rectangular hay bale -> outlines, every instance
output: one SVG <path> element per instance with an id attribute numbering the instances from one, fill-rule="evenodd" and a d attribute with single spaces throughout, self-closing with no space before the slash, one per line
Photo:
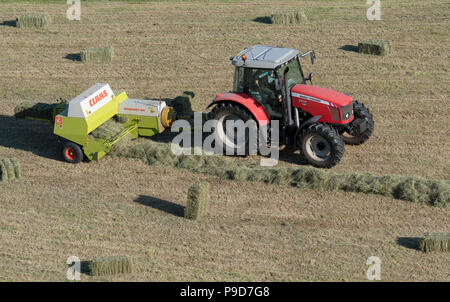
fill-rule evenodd
<path id="1" fill-rule="evenodd" d="M 16 20 L 16 27 L 22 28 L 29 27 L 44 27 L 49 25 L 52 23 L 52 19 L 49 15 L 45 14 L 21 14 Z"/>
<path id="2" fill-rule="evenodd" d="M 427 253 L 430 252 L 449 252 L 450 250 L 450 233 L 425 233 L 423 238 L 421 238 L 419 245 L 420 250 Z"/>
<path id="3" fill-rule="evenodd" d="M 209 193 L 209 183 L 200 181 L 195 182 L 188 190 L 187 200 L 187 204 L 185 210 L 185 218 L 194 220 L 199 219 L 207 215 L 208 208 L 208 204 L 210 196 Z"/>
<path id="4" fill-rule="evenodd" d="M 20 167 L 18 162 L 17 159 L 13 158 L 6 158 L 1 160 L 0 161 L 0 181 L 6 181 L 20 178 Z"/>
<path id="5" fill-rule="evenodd" d="M 132 262 L 128 257 L 124 256 L 107 256 L 105 257 L 98 257 L 93 259 L 89 264 L 89 271 L 92 276 L 100 276 L 117 274 L 121 274 L 132 273 Z"/>
<path id="6" fill-rule="evenodd" d="M 87 48 L 81 51 L 80 53 L 81 61 L 85 63 L 93 62 L 94 63 L 107 63 L 111 62 L 114 56 L 114 51 L 112 46 L 106 46 L 108 47 L 92 48 Z"/>
<path id="7" fill-rule="evenodd" d="M 29 118 L 40 119 L 49 121 L 53 121 L 55 116 L 65 109 L 67 107 L 67 103 L 56 103 L 52 104 L 35 102 L 25 101 L 20 104 L 14 108 L 14 116 L 16 119 L 25 118 Z"/>
<path id="8" fill-rule="evenodd" d="M 361 53 L 377 55 L 382 56 L 386 55 L 390 53 L 392 49 L 390 41 L 384 40 L 377 40 L 371 39 L 369 40 L 365 40 L 358 43 L 358 52 Z"/>
<path id="9" fill-rule="evenodd" d="M 270 16 L 271 22 L 273 24 L 298 24 L 303 23 L 307 21 L 307 17 L 303 10 L 298 10 L 294 11 L 290 11 L 280 12 L 275 13 Z"/>

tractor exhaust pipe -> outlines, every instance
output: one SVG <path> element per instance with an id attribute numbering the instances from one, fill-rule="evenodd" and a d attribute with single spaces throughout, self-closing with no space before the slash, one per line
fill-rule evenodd
<path id="1" fill-rule="evenodd" d="M 283 75 L 285 86 L 285 93 L 286 103 L 287 111 L 286 109 L 287 117 L 285 120 L 287 126 L 291 126 L 293 124 L 292 113 L 292 105 L 291 96 L 289 88 L 287 74 L 289 70 L 289 67 L 286 67 L 286 68 Z"/>

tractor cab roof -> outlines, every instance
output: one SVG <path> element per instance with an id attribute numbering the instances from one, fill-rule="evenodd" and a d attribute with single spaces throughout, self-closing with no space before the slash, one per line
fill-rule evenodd
<path id="1" fill-rule="evenodd" d="M 274 69 L 281 65 L 282 65 L 298 55 L 299 51 L 294 49 L 277 47 L 262 45 L 256 45 L 246 48 L 234 57 L 231 58 L 234 66 L 249 68 Z M 243 54 L 245 59 L 243 61 Z"/>

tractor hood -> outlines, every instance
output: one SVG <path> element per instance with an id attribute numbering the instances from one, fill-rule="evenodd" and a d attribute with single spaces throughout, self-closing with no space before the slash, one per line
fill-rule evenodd
<path id="1" fill-rule="evenodd" d="M 352 97 L 342 93 L 329 89 L 310 85 L 298 84 L 293 86 L 291 91 L 292 97 L 300 98 L 325 104 L 334 107 L 333 104 L 339 107 L 349 105 L 352 101 Z"/>

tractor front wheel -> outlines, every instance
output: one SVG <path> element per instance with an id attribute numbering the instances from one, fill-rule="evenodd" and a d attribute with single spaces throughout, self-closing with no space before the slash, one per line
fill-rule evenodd
<path id="1" fill-rule="evenodd" d="M 373 116 L 368 109 L 364 104 L 354 100 L 353 107 L 355 119 L 352 125 L 359 124 L 357 123 L 364 122 L 365 124 L 365 129 L 361 132 L 357 131 L 355 125 L 348 130 L 342 133 L 343 139 L 346 144 L 351 145 L 359 145 L 363 143 L 369 139 L 372 134 L 374 130 L 374 123 Z"/>
<path id="2" fill-rule="evenodd" d="M 302 133 L 300 139 L 302 156 L 306 159 L 307 162 L 316 167 L 323 168 L 330 168 L 339 163 L 343 156 L 345 151 L 345 145 L 341 135 L 339 134 L 337 130 L 326 124 L 315 123 L 308 126 Z"/>
<path id="3" fill-rule="evenodd" d="M 83 159 L 83 152 L 80 147 L 80 146 L 72 142 L 66 142 L 63 148 L 63 152 L 62 152 L 64 160 L 70 163 L 80 163 Z"/>

